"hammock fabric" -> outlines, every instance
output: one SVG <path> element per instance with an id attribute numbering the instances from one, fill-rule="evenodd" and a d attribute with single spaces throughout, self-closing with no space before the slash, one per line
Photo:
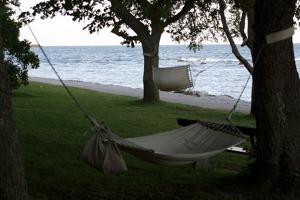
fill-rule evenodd
<path id="1" fill-rule="evenodd" d="M 166 132 L 145 136 L 130 138 L 125 139 L 117 135 L 110 132 L 104 134 L 108 139 L 100 141 L 99 137 L 94 136 L 99 133 L 93 134 L 86 144 L 86 145 L 81 155 L 81 159 L 97 169 L 106 173 L 113 173 L 127 170 L 126 166 L 118 149 L 119 148 L 145 161 L 157 164 L 173 166 L 197 162 L 198 161 L 215 155 L 231 147 L 239 144 L 245 141 L 246 137 L 236 128 L 232 125 L 228 124 L 227 125 L 208 122 L 199 122 L 191 125 Z M 106 150 L 102 143 L 108 143 Z M 103 164 L 105 160 L 104 157 L 106 157 L 106 163 Z M 114 144 L 112 149 L 110 146 Z M 92 163 L 88 161 L 92 159 Z M 91 155 L 96 155 L 91 158 Z M 105 169 L 102 168 L 104 164 Z"/>
<path id="2" fill-rule="evenodd" d="M 189 88 L 193 86 L 190 76 L 190 72 L 189 65 L 184 65 L 186 66 L 181 66 L 165 68 L 160 68 L 154 67 L 153 70 L 153 79 L 156 86 L 159 90 L 166 91 L 174 91 Z"/>
<path id="3" fill-rule="evenodd" d="M 79 158 L 81 160 L 87 163 L 91 166 L 98 170 L 98 171 L 106 173 L 116 173 L 120 172 L 127 171 L 127 168 L 125 163 L 118 149 L 117 144 L 113 141 L 109 141 L 106 149 L 101 142 L 100 137 L 100 136 L 97 132 L 93 133 L 87 142 Z"/>

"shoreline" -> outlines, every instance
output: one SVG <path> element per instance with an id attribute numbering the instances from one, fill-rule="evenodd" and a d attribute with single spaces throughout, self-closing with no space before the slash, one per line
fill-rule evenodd
<path id="1" fill-rule="evenodd" d="M 230 111 L 234 106 L 237 100 L 231 97 L 225 95 L 221 96 L 214 96 L 208 95 L 199 97 L 195 95 L 189 95 L 177 93 L 160 91 L 160 99 L 167 102 L 185 104 L 190 105 L 197 106 L 210 109 L 225 110 Z M 138 89 L 121 86 L 115 85 L 105 85 L 87 82 L 74 81 L 70 80 L 63 80 L 66 86 L 74 87 L 78 88 L 91 90 L 110 94 L 137 97 L 141 99 L 143 96 L 143 89 Z M 29 82 L 37 82 L 46 83 L 54 85 L 62 85 L 58 79 L 45 78 L 35 77 L 29 77 Z M 240 100 L 236 108 L 236 112 L 250 113 L 251 103 L 247 101 Z"/>

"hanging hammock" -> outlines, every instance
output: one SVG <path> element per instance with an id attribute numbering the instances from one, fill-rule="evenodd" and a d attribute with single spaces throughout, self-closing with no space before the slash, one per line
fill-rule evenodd
<path id="1" fill-rule="evenodd" d="M 174 67 L 162 68 L 154 67 L 153 70 L 153 80 L 157 88 L 162 91 L 173 91 L 180 90 L 192 87 L 193 85 L 190 74 L 190 67 L 189 65 L 186 65 L 182 66 L 178 66 Z"/>
<path id="2" fill-rule="evenodd" d="M 127 170 L 126 166 L 118 149 L 119 148 L 129 153 L 142 160 L 156 164 L 174 166 L 197 162 L 198 161 L 215 155 L 220 153 L 226 149 L 244 142 L 247 138 L 236 128 L 231 124 L 221 124 L 208 122 L 198 121 L 198 123 L 161 133 L 138 137 L 130 138 L 124 138 L 112 133 L 109 129 L 105 128 L 101 125 L 96 125 L 97 130 L 103 130 L 94 133 L 86 144 L 80 158 L 92 166 L 100 171 L 108 173 L 113 173 Z M 104 145 L 104 144 L 108 144 L 106 151 Z M 95 155 L 97 157 L 91 157 Z"/>

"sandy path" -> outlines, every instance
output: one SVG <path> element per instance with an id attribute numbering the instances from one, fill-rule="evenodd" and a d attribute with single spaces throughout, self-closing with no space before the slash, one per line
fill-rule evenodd
<path id="1" fill-rule="evenodd" d="M 192 95 L 187 95 L 170 92 L 164 92 L 160 91 L 160 96 L 161 100 L 168 102 L 178 103 L 198 106 L 200 107 L 213 109 L 224 110 L 231 110 L 235 104 L 237 100 L 231 97 L 225 96 L 205 96 L 199 97 Z M 63 81 L 68 86 L 86 89 L 107 93 L 119 95 L 131 96 L 141 98 L 143 97 L 143 89 L 134 89 L 132 88 L 113 85 L 104 85 L 86 82 L 70 81 Z M 42 78 L 34 77 L 30 77 L 28 81 L 47 83 L 55 85 L 62 85 L 60 81 L 55 79 Z M 238 112 L 250 113 L 251 103 L 246 101 L 240 100 L 236 109 L 237 113 Z"/>

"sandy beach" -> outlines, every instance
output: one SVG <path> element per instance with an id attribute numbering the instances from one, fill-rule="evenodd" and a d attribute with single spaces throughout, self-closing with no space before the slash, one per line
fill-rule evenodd
<path id="1" fill-rule="evenodd" d="M 160 96 L 161 100 L 168 102 L 185 104 L 197 106 L 205 108 L 223 110 L 231 110 L 235 104 L 237 100 L 231 97 L 227 96 L 214 96 L 208 95 L 199 97 L 195 95 L 188 95 L 170 92 L 166 92 L 160 91 Z M 119 95 L 129 96 L 141 98 L 143 97 L 143 89 L 136 89 L 132 88 L 113 85 L 104 85 L 86 82 L 64 80 L 64 82 L 67 86 L 74 87 L 112 94 Z M 60 81 L 55 79 L 42 78 L 36 77 L 29 77 L 29 81 L 46 83 L 56 85 L 62 85 Z M 240 100 L 237 106 L 236 111 L 237 112 L 250 113 L 251 103 L 246 101 Z"/>

